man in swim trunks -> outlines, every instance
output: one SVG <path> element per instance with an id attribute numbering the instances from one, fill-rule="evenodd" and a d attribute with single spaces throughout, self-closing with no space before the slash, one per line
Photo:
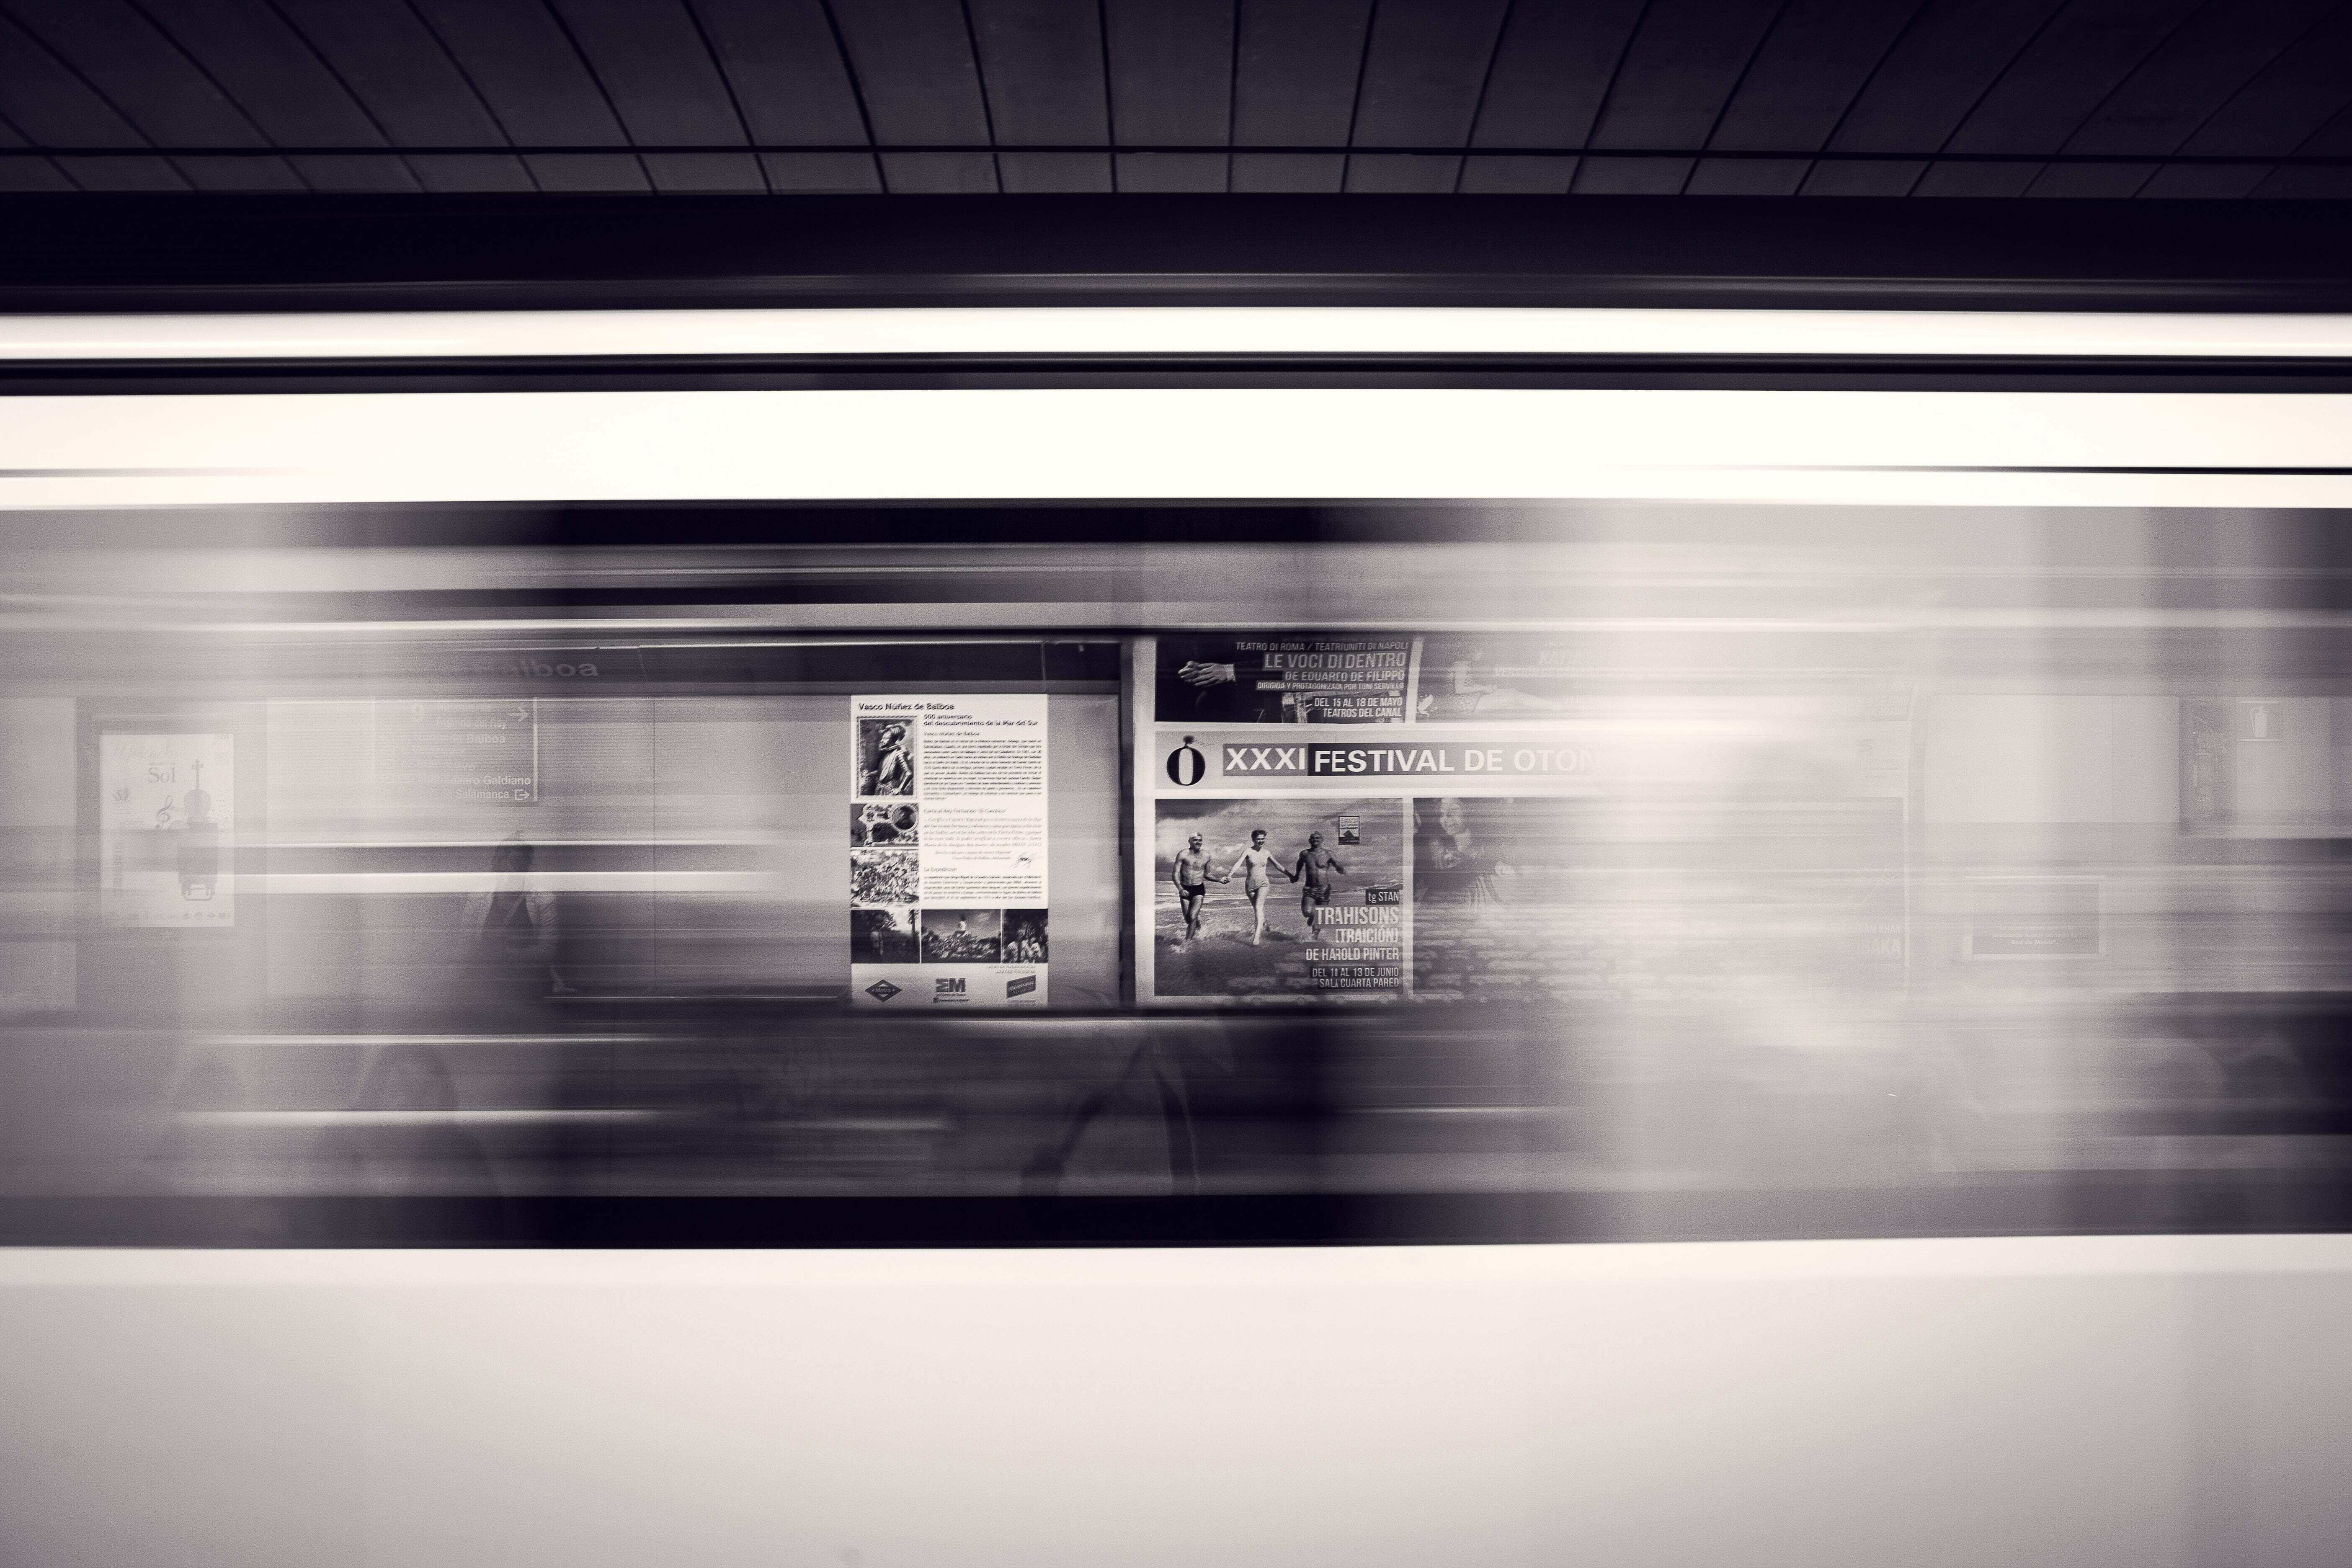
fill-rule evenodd
<path id="1" fill-rule="evenodd" d="M 1310 942 L 1315 939 L 1314 908 L 1329 901 L 1333 889 L 1329 879 L 1332 874 L 1347 875 L 1347 870 L 1323 845 L 1322 834 L 1310 833 L 1308 847 L 1299 854 L 1292 876 L 1294 881 L 1304 879 L 1306 885 L 1302 892 L 1301 913 L 1307 925 Z"/>
<path id="2" fill-rule="evenodd" d="M 1213 868 L 1204 847 L 1202 834 L 1191 835 L 1187 848 L 1175 857 L 1171 879 L 1178 892 L 1184 929 L 1176 944 L 1181 948 L 1198 936 L 1202 909 L 1208 881 L 1226 879 Z"/>
<path id="3" fill-rule="evenodd" d="M 1265 935 L 1266 916 L 1265 898 L 1273 872 L 1284 869 L 1265 847 L 1266 830 L 1253 830 L 1249 847 L 1242 852 L 1227 873 L 1227 879 L 1237 873 L 1244 875 L 1244 889 L 1255 915 L 1255 926 L 1251 945 L 1260 945 Z M 1296 880 L 1296 874 L 1285 871 L 1286 875 Z"/>

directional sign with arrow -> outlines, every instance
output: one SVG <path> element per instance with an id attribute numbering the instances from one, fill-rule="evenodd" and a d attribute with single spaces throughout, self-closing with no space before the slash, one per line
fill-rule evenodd
<path id="1" fill-rule="evenodd" d="M 517 700 L 427 700 L 378 701 L 376 716 L 377 765 L 381 784 L 390 797 L 415 802 L 472 802 L 534 805 L 540 799 L 536 699 Z"/>

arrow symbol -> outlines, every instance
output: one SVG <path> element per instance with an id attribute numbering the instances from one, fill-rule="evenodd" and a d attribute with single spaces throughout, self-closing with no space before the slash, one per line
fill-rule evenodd
<path id="1" fill-rule="evenodd" d="M 530 716 L 528 711 L 518 706 L 509 710 L 509 716 L 511 721 L 518 723 L 527 721 Z"/>

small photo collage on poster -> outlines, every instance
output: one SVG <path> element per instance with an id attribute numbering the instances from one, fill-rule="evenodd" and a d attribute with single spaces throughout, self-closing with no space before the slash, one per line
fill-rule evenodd
<path id="1" fill-rule="evenodd" d="M 905 911 L 919 901 L 920 882 L 921 805 L 916 797 L 919 784 L 920 722 L 919 718 L 861 718 L 856 721 L 855 797 L 848 806 L 852 907 L 858 910 L 886 908 Z"/>
<path id="2" fill-rule="evenodd" d="M 1048 912 L 1045 909 L 906 907 L 858 907 L 852 910 L 851 963 L 860 964 L 890 963 L 1045 963 L 1049 962 Z"/>

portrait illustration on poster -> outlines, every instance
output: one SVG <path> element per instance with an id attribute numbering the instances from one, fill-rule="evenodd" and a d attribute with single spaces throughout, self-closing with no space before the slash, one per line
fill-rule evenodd
<path id="1" fill-rule="evenodd" d="M 912 796 L 918 793 L 917 755 L 920 728 L 919 719 L 891 717 L 860 719 L 856 723 L 857 779 L 854 793 L 860 798 Z"/>

